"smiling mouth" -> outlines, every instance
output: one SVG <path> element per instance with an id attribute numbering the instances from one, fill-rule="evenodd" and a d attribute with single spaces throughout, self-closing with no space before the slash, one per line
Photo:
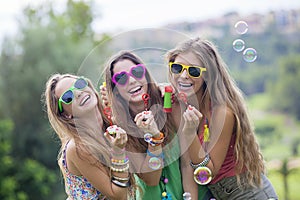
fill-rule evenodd
<path id="1" fill-rule="evenodd" d="M 140 86 L 136 87 L 130 90 L 129 93 L 130 94 L 134 94 L 140 91 L 141 91 L 142 87 L 143 86 Z"/>
<path id="2" fill-rule="evenodd" d="M 81 101 L 80 106 L 82 106 L 90 99 L 90 95 L 86 95 L 88 96 L 85 96 L 83 100 Z"/>
<path id="3" fill-rule="evenodd" d="M 186 87 L 190 87 L 194 84 L 188 83 L 179 83 L 177 84 L 181 87 L 188 88 Z"/>

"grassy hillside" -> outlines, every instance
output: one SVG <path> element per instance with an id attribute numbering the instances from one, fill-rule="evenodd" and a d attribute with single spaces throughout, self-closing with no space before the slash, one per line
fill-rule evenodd
<path id="1" fill-rule="evenodd" d="M 273 184 L 279 196 L 279 199 L 284 199 L 284 189 L 282 169 L 284 159 L 288 159 L 288 170 L 289 174 L 287 177 L 289 200 L 295 200 L 300 199 L 300 195 L 299 191 L 300 185 L 300 155 L 296 152 L 300 152 L 299 138 L 300 126 L 300 122 L 295 120 L 292 116 L 284 113 L 275 113 L 271 107 L 270 109 L 271 101 L 275 100 L 270 96 L 266 94 L 258 94 L 247 99 L 251 118 L 253 120 L 257 135 L 257 138 L 260 144 L 262 152 L 266 160 L 268 176 Z"/>

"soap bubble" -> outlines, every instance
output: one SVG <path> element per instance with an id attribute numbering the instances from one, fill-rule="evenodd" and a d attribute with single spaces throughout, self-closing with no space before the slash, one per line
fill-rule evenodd
<path id="1" fill-rule="evenodd" d="M 257 57 L 257 53 L 255 49 L 253 48 L 248 48 L 244 50 L 243 53 L 243 57 L 246 62 L 253 62 L 255 61 Z"/>
<path id="2" fill-rule="evenodd" d="M 233 44 L 233 48 L 236 52 L 240 52 L 244 50 L 245 46 L 245 42 L 241 39 L 238 39 L 234 40 Z"/>
<path id="3" fill-rule="evenodd" d="M 237 33 L 243 35 L 241 34 L 245 34 L 248 30 L 248 24 L 244 21 L 239 21 L 235 24 L 234 28 L 235 27 Z"/>

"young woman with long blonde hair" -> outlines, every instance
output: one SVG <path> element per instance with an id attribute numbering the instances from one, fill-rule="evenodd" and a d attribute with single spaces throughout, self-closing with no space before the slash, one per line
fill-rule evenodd
<path id="1" fill-rule="evenodd" d="M 209 41 L 197 37 L 183 42 L 167 53 L 167 59 L 169 67 L 169 79 L 175 89 L 175 100 L 173 106 L 173 114 L 175 122 L 178 126 L 182 150 L 188 151 L 191 159 L 190 164 L 194 170 L 194 180 L 201 185 L 207 185 L 216 199 L 261 199 L 278 198 L 272 185 L 264 174 L 265 170 L 263 158 L 256 140 L 254 131 L 249 118 L 242 93 L 239 89 L 230 75 L 225 64 L 214 45 Z"/>
<path id="2" fill-rule="evenodd" d="M 69 74 L 54 74 L 49 79 L 46 84 L 45 92 L 43 97 L 45 102 L 47 114 L 51 125 L 61 142 L 61 146 L 58 158 L 58 162 L 65 181 L 65 189 L 69 199 L 93 200 L 104 199 L 135 199 L 133 195 L 134 184 L 134 180 L 129 172 L 129 161 L 124 149 L 127 142 L 127 134 L 122 128 L 118 127 L 115 131 L 115 135 L 111 135 L 106 132 L 106 128 L 110 125 L 108 120 L 104 114 L 101 102 L 97 92 L 89 79 Z"/>

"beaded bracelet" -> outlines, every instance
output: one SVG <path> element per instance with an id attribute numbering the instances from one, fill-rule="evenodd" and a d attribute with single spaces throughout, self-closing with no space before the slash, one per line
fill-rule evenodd
<path id="1" fill-rule="evenodd" d="M 124 188 L 130 187 L 131 184 L 130 181 L 128 181 L 124 183 L 119 181 L 115 179 L 113 178 L 115 177 L 112 177 L 111 182 L 117 186 Z"/>
<path id="2" fill-rule="evenodd" d="M 125 158 L 126 159 L 115 159 L 111 158 L 111 161 L 112 165 L 124 165 L 129 163 L 129 159 L 127 155 Z"/>
<path id="3" fill-rule="evenodd" d="M 198 168 L 198 167 L 202 167 L 206 166 L 209 162 L 210 161 L 210 157 L 209 154 L 207 154 L 204 159 L 203 161 L 198 164 L 193 164 L 191 160 L 190 163 L 191 166 L 194 170 Z"/>
<path id="4" fill-rule="evenodd" d="M 116 168 L 112 166 L 110 168 L 112 171 L 117 172 L 126 172 L 129 168 L 129 164 L 128 164 L 123 168 Z"/>

